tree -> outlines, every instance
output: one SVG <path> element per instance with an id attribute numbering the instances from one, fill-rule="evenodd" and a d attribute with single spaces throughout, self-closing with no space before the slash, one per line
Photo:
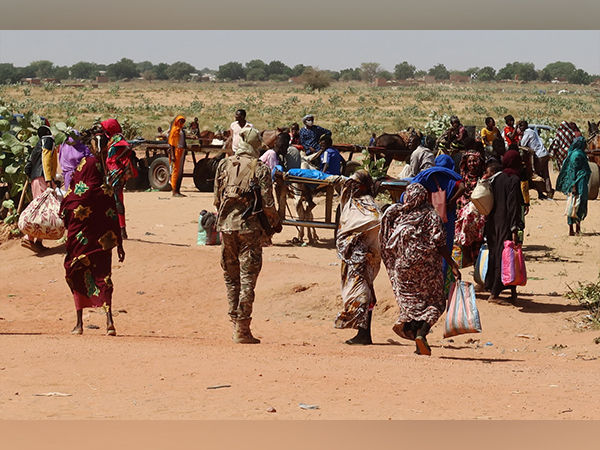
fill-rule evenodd
<path id="1" fill-rule="evenodd" d="M 515 63 L 515 74 L 520 80 L 527 81 L 532 81 L 537 79 L 537 72 L 533 63 L 529 62 L 524 63 Z"/>
<path id="2" fill-rule="evenodd" d="M 244 79 L 246 75 L 246 72 L 244 68 L 240 63 L 236 62 L 230 62 L 220 66 L 217 73 L 217 77 L 222 80 L 228 79 L 231 80 L 235 80 Z"/>
<path id="3" fill-rule="evenodd" d="M 434 76 L 436 80 L 443 80 L 448 79 L 450 78 L 450 74 L 444 64 L 438 64 L 429 69 L 428 74 L 428 75 L 433 76 Z"/>
<path id="4" fill-rule="evenodd" d="M 141 73 L 154 70 L 154 65 L 152 62 L 148 61 L 142 61 L 144 62 L 140 62 L 136 63 L 136 67 L 139 72 L 140 73 Z"/>
<path id="5" fill-rule="evenodd" d="M 331 84 L 331 78 L 328 72 L 309 67 L 304 71 L 303 76 L 305 80 L 305 86 L 315 90 L 319 91 L 327 87 Z"/>
<path id="6" fill-rule="evenodd" d="M 551 81 L 558 78 L 567 78 L 575 72 L 576 68 L 574 63 L 557 61 L 549 64 L 540 72 L 540 79 L 543 81 Z"/>
<path id="7" fill-rule="evenodd" d="M 90 79 L 95 77 L 98 73 L 97 64 L 83 61 L 81 61 L 71 66 L 70 70 L 72 78 Z"/>
<path id="8" fill-rule="evenodd" d="M 406 61 L 404 61 L 401 63 L 396 65 L 394 69 L 394 75 L 396 80 L 405 80 L 410 78 L 414 78 L 416 67 L 410 64 Z"/>
<path id="9" fill-rule="evenodd" d="M 126 78 L 127 79 L 141 76 L 133 60 L 126 58 L 122 58 L 120 61 L 109 65 L 108 68 L 109 75 L 114 77 L 118 79 Z"/>
<path id="10" fill-rule="evenodd" d="M 356 68 L 354 69 L 348 68 L 350 69 L 344 69 L 339 72 L 340 73 L 339 80 L 342 81 L 357 81 L 361 80 L 361 74 L 360 69 Z"/>
<path id="11" fill-rule="evenodd" d="M 514 63 L 507 63 L 503 68 L 499 70 L 496 76 L 497 80 L 510 80 L 514 79 L 515 75 L 515 72 Z"/>
<path id="12" fill-rule="evenodd" d="M 141 75 L 144 80 L 151 81 L 152 81 L 158 78 L 157 77 L 156 71 L 152 70 L 149 70 L 142 72 Z"/>
<path id="13" fill-rule="evenodd" d="M 65 66 L 58 66 L 54 68 L 53 78 L 62 79 L 68 79 L 71 77 L 69 67 Z"/>
<path id="14" fill-rule="evenodd" d="M 48 78 L 53 76 L 54 65 L 51 61 L 45 60 L 41 60 L 37 61 L 34 61 L 30 63 L 28 67 L 34 72 L 36 77 L 41 78 Z"/>
<path id="15" fill-rule="evenodd" d="M 382 78 L 386 80 L 393 80 L 394 78 L 394 74 L 386 70 L 381 70 L 377 75 L 378 78 Z"/>
<path id="16" fill-rule="evenodd" d="M 245 64 L 245 67 L 246 73 L 253 69 L 261 69 L 266 72 L 266 65 L 262 60 L 256 59 L 252 60 Z"/>
<path id="17" fill-rule="evenodd" d="M 280 61 L 276 60 L 270 62 L 266 67 L 266 73 L 269 77 L 269 79 L 271 75 L 285 75 L 290 76 L 292 71 L 289 67 Z"/>
<path id="18" fill-rule="evenodd" d="M 263 81 L 267 79 L 267 75 L 264 69 L 260 68 L 253 68 L 249 70 L 248 70 L 246 74 L 246 80 L 251 81 Z"/>
<path id="19" fill-rule="evenodd" d="M 169 65 L 162 62 L 155 66 L 156 78 L 156 79 L 161 80 L 167 80 L 168 78 L 167 71 L 169 67 Z"/>
<path id="20" fill-rule="evenodd" d="M 478 81 L 490 81 L 494 79 L 496 75 L 496 71 L 493 67 L 487 66 L 482 68 L 476 72 Z"/>
<path id="21" fill-rule="evenodd" d="M 572 84 L 577 84 L 586 85 L 591 84 L 592 78 L 587 72 L 582 69 L 577 69 L 567 77 L 567 81 Z"/>
<path id="22" fill-rule="evenodd" d="M 166 74 L 169 79 L 173 79 L 178 80 L 188 79 L 191 73 L 195 73 L 196 71 L 195 67 L 188 63 L 179 61 L 170 65 L 168 69 L 166 70 Z"/>
<path id="23" fill-rule="evenodd" d="M 370 83 L 374 81 L 376 76 L 381 70 L 379 63 L 371 62 L 366 62 L 361 64 L 360 72 L 362 80 Z"/>
<path id="24" fill-rule="evenodd" d="M 427 75 L 427 72 L 423 70 L 417 70 L 414 75 L 414 77 L 415 79 L 425 77 L 423 76 Z"/>
<path id="25" fill-rule="evenodd" d="M 306 70 L 306 66 L 305 66 L 302 64 L 297 64 L 299 65 L 295 65 L 291 70 L 291 76 L 296 77 L 301 76 L 304 72 Z"/>
<path id="26" fill-rule="evenodd" d="M 21 73 L 19 69 L 15 67 L 12 63 L 0 63 L 0 84 L 15 83 L 19 81 L 21 77 Z"/>
<path id="27" fill-rule="evenodd" d="M 534 64 L 529 62 L 524 63 L 518 62 L 514 62 L 512 63 L 507 63 L 505 67 L 499 70 L 496 76 L 496 78 L 500 80 L 505 79 L 517 79 L 525 81 L 532 81 L 537 79 L 537 73 Z"/>

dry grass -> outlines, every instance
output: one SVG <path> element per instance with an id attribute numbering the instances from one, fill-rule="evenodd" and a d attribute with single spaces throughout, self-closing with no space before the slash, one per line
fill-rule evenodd
<path id="1" fill-rule="evenodd" d="M 356 82 L 335 84 L 321 92 L 311 92 L 287 83 L 257 83 L 253 85 L 230 83 L 188 83 L 133 81 L 134 82 L 102 84 L 97 88 L 73 88 L 48 86 L 0 86 L 0 101 L 17 113 L 31 110 L 50 119 L 51 122 L 64 121 L 69 115 L 77 116 L 79 126 L 88 126 L 98 117 L 115 117 L 137 122 L 144 137 L 153 138 L 157 126 L 168 127 L 169 123 L 178 113 L 190 118 L 199 117 L 201 128 L 215 130 L 229 127 L 236 109 L 243 108 L 248 111 L 248 120 L 261 130 L 298 122 L 308 112 L 315 114 L 317 124 L 333 130 L 335 143 L 367 143 L 371 133 L 396 132 L 409 126 L 423 128 L 431 111 L 458 114 L 464 124 L 482 125 L 487 114 L 496 118 L 499 125 L 503 125 L 503 116 L 508 114 L 534 122 L 556 125 L 562 120 L 574 121 L 586 128 L 586 122 L 600 118 L 600 93 L 598 89 L 571 85 L 488 83 L 377 88 Z"/>

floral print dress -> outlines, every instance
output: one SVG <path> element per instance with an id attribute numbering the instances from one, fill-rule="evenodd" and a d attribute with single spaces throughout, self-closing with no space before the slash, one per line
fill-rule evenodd
<path id="1" fill-rule="evenodd" d="M 446 233 L 441 219 L 427 199 L 427 190 L 421 185 L 416 183 L 409 186 L 404 195 L 404 204 L 395 204 L 388 208 L 382 218 L 380 240 L 382 258 L 387 270 L 399 308 L 399 316 L 393 328 L 399 336 L 413 341 L 415 336 L 405 333 L 404 324 L 414 321 L 424 321 L 431 325 L 435 324 L 445 309 L 444 278 L 440 270 L 442 258 L 437 248 L 446 245 Z"/>
<path id="2" fill-rule="evenodd" d="M 82 159 L 73 173 L 71 185 L 61 205 L 61 213 L 67 229 L 66 255 L 64 264 L 66 272 L 66 280 L 73 294 L 77 311 L 87 307 L 110 307 L 113 289 L 111 277 L 112 248 L 122 244 L 114 194 L 112 188 L 106 183 L 102 165 L 93 155 Z"/>

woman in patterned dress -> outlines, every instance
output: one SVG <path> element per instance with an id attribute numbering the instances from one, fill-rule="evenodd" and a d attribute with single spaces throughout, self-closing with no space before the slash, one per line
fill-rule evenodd
<path id="1" fill-rule="evenodd" d="M 66 280 L 73 294 L 77 315 L 77 322 L 71 334 L 83 334 L 82 310 L 87 307 L 104 307 L 107 317 L 107 335 L 116 336 L 112 315 L 112 298 L 113 286 L 111 278 L 112 248 L 117 247 L 119 262 L 125 259 L 115 197 L 112 187 L 107 183 L 103 163 L 93 155 L 82 159 L 73 173 L 70 187 L 61 205 L 61 213 L 67 229 L 66 255 L 64 264 L 66 271 Z"/>
<path id="2" fill-rule="evenodd" d="M 403 203 L 394 204 L 387 209 L 382 219 L 380 235 L 381 254 L 392 284 L 393 291 L 400 309 L 399 317 L 392 329 L 401 337 L 416 341 L 416 354 L 431 355 L 431 350 L 426 339 L 429 330 L 437 321 L 445 309 L 444 278 L 440 270 L 442 258 L 447 262 L 456 279 L 460 280 L 461 276 L 458 266 L 451 256 L 446 243 L 446 233 L 441 219 L 427 199 L 427 191 L 421 184 L 415 183 L 407 187 L 403 197 Z"/>
<path id="3" fill-rule="evenodd" d="M 340 224 L 337 234 L 336 243 L 338 257 L 342 260 L 341 271 L 341 290 L 344 308 L 335 319 L 335 328 L 353 328 L 358 330 L 357 336 L 344 342 L 350 345 L 372 345 L 371 330 L 372 311 L 376 301 L 373 284 L 379 271 L 381 259 L 379 244 L 380 212 L 373 198 L 373 180 L 366 171 L 362 170 L 353 174 L 343 185 L 340 204 L 341 209 Z"/>
<path id="4" fill-rule="evenodd" d="M 485 220 L 485 216 L 481 215 L 470 199 L 479 179 L 483 177 L 485 165 L 482 155 L 478 152 L 474 151 L 468 151 L 463 156 L 460 166 L 460 173 L 463 178 L 463 183 L 465 187 L 464 193 L 456 202 L 457 216 L 455 224 L 455 235 L 454 239 L 455 245 L 460 246 L 463 262 L 462 267 L 467 267 L 475 262 L 484 238 Z"/>

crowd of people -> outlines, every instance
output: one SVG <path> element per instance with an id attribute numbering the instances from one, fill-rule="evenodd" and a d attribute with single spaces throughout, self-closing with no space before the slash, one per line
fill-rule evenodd
<path id="1" fill-rule="evenodd" d="M 335 244 L 341 263 L 342 310 L 334 319 L 335 328 L 356 328 L 358 334 L 345 342 L 351 345 L 371 345 L 371 325 L 376 298 L 373 284 L 383 260 L 401 313 L 392 329 L 400 336 L 415 342 L 417 354 L 431 355 L 427 334 L 445 310 L 450 283 L 461 279 L 460 269 L 474 264 L 485 241 L 489 252 L 485 289 L 490 293 L 489 302 L 513 305 L 517 299 L 516 286 L 502 284 L 502 251 L 506 240 L 520 246 L 529 206 L 529 186 L 538 190 L 540 200 L 554 197 L 548 169 L 551 154 L 525 120 L 517 122 L 508 114 L 504 131 L 500 132 L 491 116 L 475 139 L 454 115 L 450 127 L 438 140 L 426 136 L 410 156 L 403 174 L 410 183 L 399 201 L 381 210 L 375 201 L 377 185 L 369 173 L 361 169 L 342 181 L 340 196 L 340 220 Z M 65 266 L 67 282 L 73 294 L 78 318 L 72 334 L 83 334 L 82 309 L 88 307 L 104 307 L 107 313 L 107 335 L 117 335 L 111 313 L 113 285 L 111 279 L 112 248 L 117 248 L 119 262 L 126 258 L 122 243 L 127 237 L 123 191 L 125 180 L 135 175 L 130 148 L 116 119 L 108 119 L 79 134 L 75 133 L 56 150 L 50 129 L 42 125 L 38 131 L 39 140 L 26 167 L 34 196 L 56 186 L 55 175 L 59 158 L 66 189 L 60 210 L 67 230 Z M 235 343 L 257 344 L 250 328 L 256 282 L 262 266 L 262 248 L 282 227 L 273 193 L 272 172 L 313 167 L 326 175 L 342 175 L 345 161 L 333 144 L 331 131 L 314 124 L 314 115 L 304 116 L 302 129 L 296 123 L 276 137 L 274 149 L 259 154 L 263 143 L 259 132 L 246 119 L 246 111 L 239 109 L 231 126 L 232 154 L 221 160 L 216 170 L 214 194 L 217 230 L 221 236 L 221 259 Z M 578 200 L 568 219 L 569 235 L 582 232 L 580 225 L 587 213 L 587 185 L 591 174 L 585 151 L 586 142 L 575 124 L 563 122 L 551 147 L 560 169 L 556 189 Z M 180 192 L 187 146 L 184 116 L 178 115 L 166 132 L 172 169 L 171 185 L 174 197 L 185 197 Z M 488 182 L 495 202 L 488 214 L 483 214 L 470 198 L 482 179 Z M 21 244 L 32 251 L 43 251 L 43 244 L 25 235 Z M 200 135 L 197 117 L 188 128 L 192 135 Z M 500 293 L 510 288 L 510 298 L 501 300 Z"/>

